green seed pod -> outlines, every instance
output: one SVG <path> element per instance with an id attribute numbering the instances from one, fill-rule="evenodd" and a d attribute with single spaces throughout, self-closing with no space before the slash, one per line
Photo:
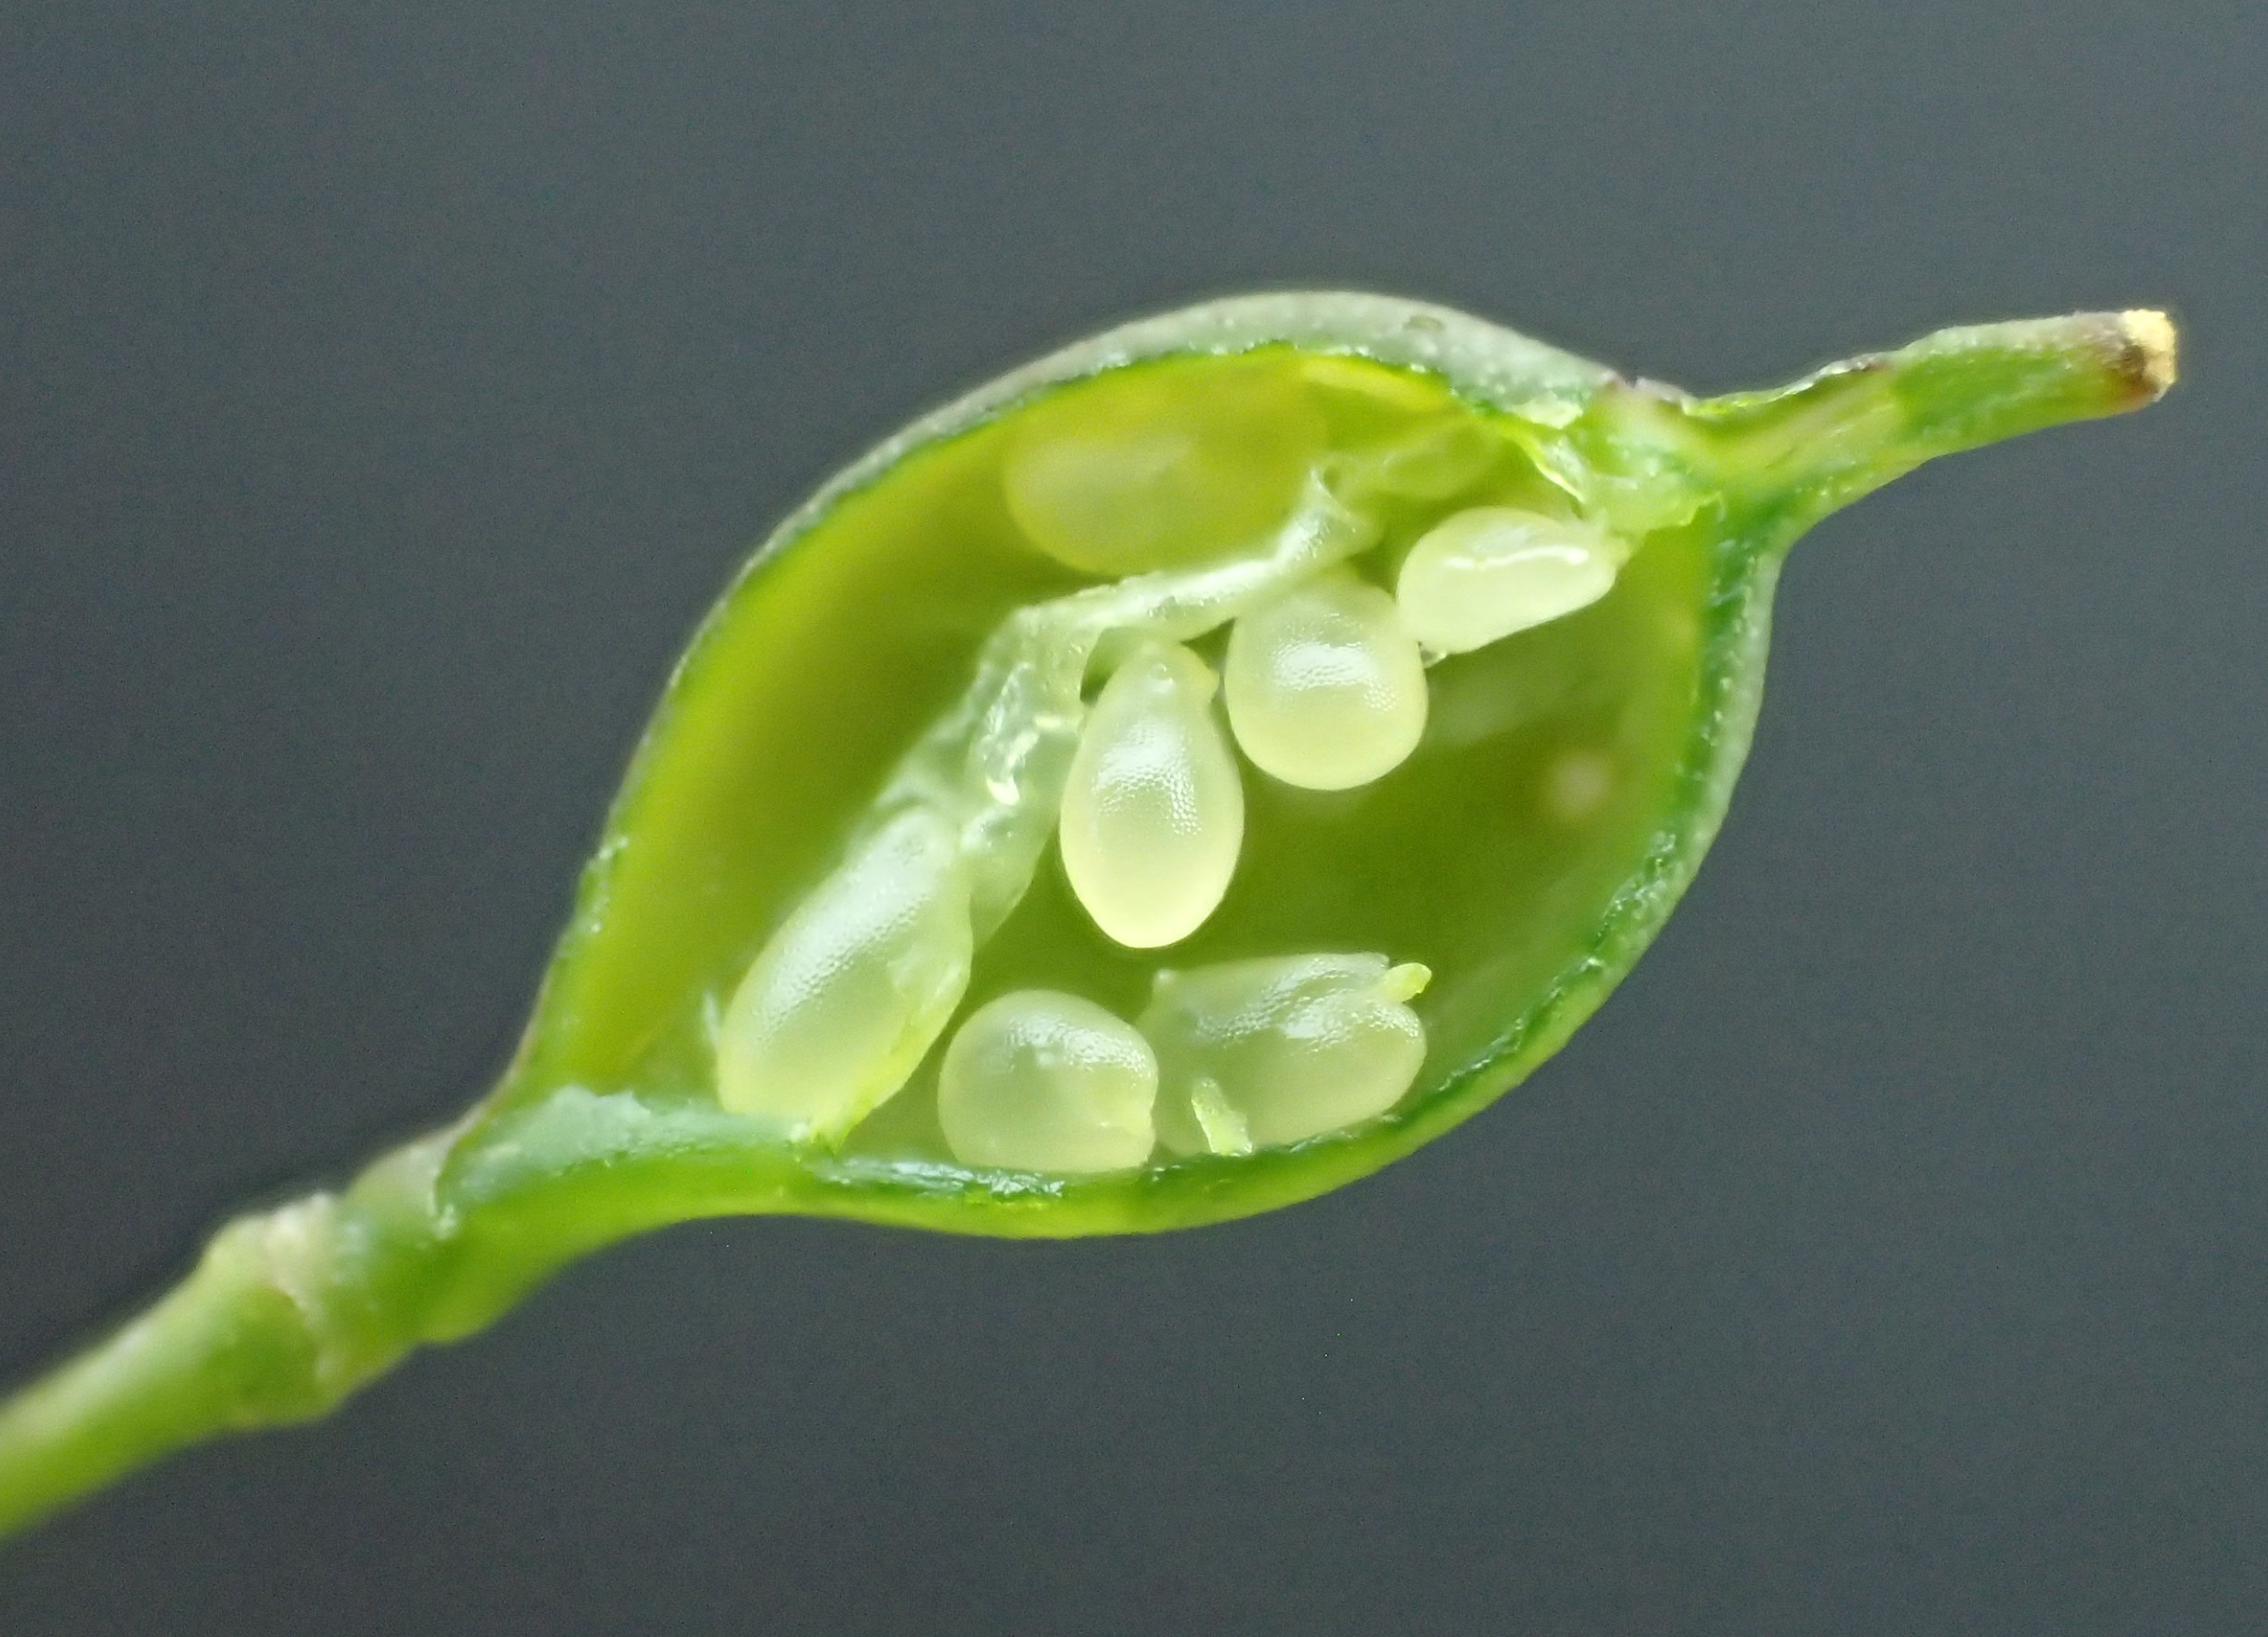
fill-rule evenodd
<path id="1" fill-rule="evenodd" d="M 131 1328 L 0 1409 L 0 1531 L 197 1437 L 319 1413 L 418 1344 L 477 1330 L 566 1262 L 635 1232 L 704 1215 L 798 1211 L 1003 1236 L 1073 1235 L 1186 1227 L 1290 1204 L 1372 1172 L 1470 1116 L 1536 1068 L 1600 1002 L 1657 932 L 1714 835 L 1750 739 L 1780 561 L 1810 524 L 1931 457 L 2152 402 L 2173 380 L 2172 327 L 2154 312 L 1953 328 L 1767 391 L 1696 401 L 1441 307 L 1325 293 L 1226 300 L 1123 326 L 1015 371 L 917 421 L 828 484 L 766 542 L 694 638 L 629 769 L 518 1051 L 492 1094 L 457 1123 L 378 1161 L 348 1188 L 230 1225 L 187 1281 Z M 1392 707 L 1301 681 L 1294 650 L 1312 643 L 1378 663 Z M 1225 741 L 1208 695 L 1223 662 L 1250 766 Z"/>

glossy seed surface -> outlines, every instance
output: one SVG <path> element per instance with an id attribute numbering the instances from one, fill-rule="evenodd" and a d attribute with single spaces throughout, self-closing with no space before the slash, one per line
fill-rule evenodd
<path id="1" fill-rule="evenodd" d="M 1153 372 L 1102 378 L 1063 392 L 1030 410 L 1003 459 L 1001 481 L 1010 513 L 1030 541 L 1057 560 L 1085 572 L 1112 578 L 1213 559 L 1256 543 L 1288 514 L 1326 437 L 1322 416 L 1283 372 L 1230 364 L 1200 384 L 1185 375 Z"/>
<path id="2" fill-rule="evenodd" d="M 885 824 L 799 905 L 762 950 L 732 997 L 716 1033 L 716 1073 L 718 1100 L 731 1112 L 782 1122 L 794 1134 L 835 1138 L 896 1090 L 942 1032 L 967 985 L 973 946 L 966 876 L 950 827 L 928 813 L 915 812 Z"/>
<path id="3" fill-rule="evenodd" d="M 1441 656 L 1467 652 L 1584 608 L 1606 594 L 1629 550 L 1622 541 L 1587 525 L 1509 507 L 1474 507 L 1456 513 L 1429 530 L 1410 551 L 1400 570 L 1396 592 L 1408 627 L 1422 647 Z"/>
<path id="4" fill-rule="evenodd" d="M 1411 1086 L 1425 1056 L 1426 1032 L 1409 1004 L 1432 976 L 1422 965 L 1393 965 L 1378 954 L 1311 954 L 1240 961 L 1161 975 L 1138 1025 L 1157 1054 L 1161 1079 L 1156 1126 L 1160 1139 L 1176 1153 L 1234 1152 L 1296 1142 L 1355 1123 L 1389 1109 Z"/>
<path id="5" fill-rule="evenodd" d="M 1224 705 L 1237 743 L 1256 767 L 1289 784 L 1325 791 L 1368 784 L 1400 764 L 1420 743 L 1427 717 L 1428 691 L 1421 656 L 1392 596 L 1342 568 L 1316 577 L 1278 600 L 1239 619 L 1233 627 L 1223 672 Z"/>
<path id="6" fill-rule="evenodd" d="M 1061 808 L 1061 847 L 1065 868 L 1077 898 L 1104 934 L 1130 948 L 1171 945 L 1195 931 L 1219 904 L 1235 870 L 1245 833 L 1245 802 L 1240 772 L 1210 706 L 1218 680 L 1200 658 L 1179 645 L 1153 642 L 1139 647 L 1111 678 L 1094 705 L 1069 769 Z"/>
<path id="7" fill-rule="evenodd" d="M 1135 1029 L 1089 1000 L 1058 991 L 1030 990 L 1002 995 L 977 1010 L 956 1034 L 942 1060 L 938 1086 L 938 1115 L 949 1149 L 962 1164 L 1061 1173 L 1091 1173 L 1139 1165 L 1154 1148 L 1153 1112 L 1158 1071 L 1153 1051 Z"/>

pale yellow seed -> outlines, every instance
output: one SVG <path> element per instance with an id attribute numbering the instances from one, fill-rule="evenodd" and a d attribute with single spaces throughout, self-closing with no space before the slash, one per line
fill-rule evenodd
<path id="1" fill-rule="evenodd" d="M 944 1028 L 966 988 L 973 948 L 967 881 L 953 830 L 934 813 L 913 810 L 885 824 L 796 908 L 755 961 L 723 1013 L 716 1042 L 717 1094 L 728 1111 L 782 1123 L 793 1135 L 835 1140 L 901 1087 Z"/>
<path id="2" fill-rule="evenodd" d="M 1077 897 L 1102 931 L 1123 946 L 1144 948 L 1171 944 L 1193 933 L 1219 904 L 1234 874 L 1244 836 L 1245 805 L 1238 769 L 1210 706 L 1218 682 L 1201 659 L 1179 646 L 1148 641 L 1137 648 L 1109 680 L 1093 708 L 1069 769 L 1061 807 L 1060 838 L 1065 869 Z"/>
<path id="3" fill-rule="evenodd" d="M 1019 527 L 1036 548 L 1076 570 L 1110 578 L 1210 560 L 1264 541 L 1289 512 L 1326 439 L 1323 420 L 1297 382 L 1266 366 L 1222 366 L 1199 376 L 1168 370 L 1118 371 L 1050 394 L 1021 415 L 1001 468 L 1004 500 Z"/>
<path id="4" fill-rule="evenodd" d="M 1429 692 L 1418 646 L 1404 625 L 1393 597 L 1338 568 L 1296 587 L 1282 598 L 1239 619 L 1232 629 L 1223 671 L 1223 697 L 1231 726 L 1246 755 L 1264 771 L 1296 787 L 1341 791 L 1371 782 L 1401 763 L 1417 746 L 1425 727 Z"/>
<path id="5" fill-rule="evenodd" d="M 1341 492 L 1356 495 L 1384 495 L 1438 501 L 1446 499 L 1480 478 L 1503 452 L 1504 445 L 1482 426 L 1459 415 L 1421 426 L 1388 444 L 1334 456 L 1336 481 Z"/>
<path id="6" fill-rule="evenodd" d="M 1138 1025 L 1156 1053 L 1161 1078 L 1156 1122 L 1159 1139 L 1177 1154 L 1227 1153 L 1297 1142 L 1356 1123 L 1392 1108 L 1414 1082 L 1426 1053 L 1423 1025 L 1407 1004 L 1431 978 L 1422 965 L 1392 966 L 1379 954 L 1315 954 L 1241 961 L 1160 976 Z"/>
<path id="7" fill-rule="evenodd" d="M 1590 818 L 1605 802 L 1613 791 L 1616 766 L 1608 755 L 1594 751 L 1569 751 L 1556 759 L 1543 773 L 1543 805 L 1547 815 L 1564 824 L 1577 824 Z"/>
<path id="8" fill-rule="evenodd" d="M 1157 1084 L 1156 1059 L 1140 1033 L 1095 1003 L 1071 994 L 1025 990 L 994 999 L 968 1018 L 948 1046 L 939 1070 L 938 1112 L 946 1142 L 956 1158 L 967 1165 L 1061 1173 L 1088 1173 L 1124 1168 L 1143 1163 L 1154 1146 L 1153 1110 Z"/>
<path id="9" fill-rule="evenodd" d="M 1326 355 L 1303 359 L 1300 371 L 1309 382 L 1327 390 L 1354 393 L 1406 413 L 1420 413 L 1439 408 L 1447 394 L 1434 379 L 1408 374 L 1366 359 Z"/>
<path id="10" fill-rule="evenodd" d="M 1433 528 L 1413 546 L 1400 571 L 1397 594 L 1407 626 L 1423 647 L 1441 656 L 1466 652 L 1582 609 L 1607 593 L 1629 551 L 1625 541 L 1588 525 L 1508 507 L 1477 507 L 1455 514 Z"/>

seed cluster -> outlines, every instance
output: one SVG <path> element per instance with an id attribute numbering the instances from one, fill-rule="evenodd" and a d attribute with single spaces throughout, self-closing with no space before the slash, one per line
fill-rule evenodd
<path id="1" fill-rule="evenodd" d="M 1328 447 L 1323 419 L 1297 379 L 1223 365 L 1202 390 L 1159 376 L 1084 389 L 1031 406 L 1001 461 L 1001 498 L 1028 544 L 1105 584 L 1016 611 L 983 647 L 972 687 L 905 757 L 838 866 L 791 911 L 737 985 L 715 1029 L 718 1097 L 728 1109 L 780 1123 L 792 1137 L 835 1142 L 902 1086 L 954 1019 L 978 948 L 1021 899 L 1052 835 L 1076 899 L 1101 932 L 1128 950 L 1164 949 L 1196 933 L 1227 894 L 1245 841 L 1245 795 L 1238 751 L 1266 776 L 1310 791 L 1345 791 L 1387 777 L 1423 738 L 1430 703 L 1426 665 L 1567 614 L 1605 594 L 1630 551 L 1625 541 L 1582 520 L 1492 503 L 1436 512 L 1402 555 L 1390 592 L 1352 565 L 1381 542 L 1380 511 L 1453 496 L 1488 457 L 1468 420 L 1454 420 L 1358 459 Z M 1083 997 L 1043 989 L 1004 993 L 968 1015 L 942 1054 L 936 1111 L 947 1147 L 964 1165 L 1068 1174 L 1139 1166 L 1155 1152 L 1237 1154 L 1318 1136 L 1386 1112 L 1415 1081 L 1426 1033 L 1410 1004 L 1432 974 L 1376 953 L 1301 952 L 1155 975 L 1150 1004 L 1132 1023 Z M 1219 673 L 1189 645 L 1227 626 Z"/>

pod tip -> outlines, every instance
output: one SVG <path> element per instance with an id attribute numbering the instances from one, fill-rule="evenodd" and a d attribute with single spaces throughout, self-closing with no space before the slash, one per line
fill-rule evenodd
<path id="1" fill-rule="evenodd" d="M 2176 330 L 2166 312 L 2153 309 L 2133 309 L 2119 314 L 2119 328 L 2130 352 L 2130 365 L 2137 380 L 2152 400 L 2161 395 L 2178 379 Z"/>

